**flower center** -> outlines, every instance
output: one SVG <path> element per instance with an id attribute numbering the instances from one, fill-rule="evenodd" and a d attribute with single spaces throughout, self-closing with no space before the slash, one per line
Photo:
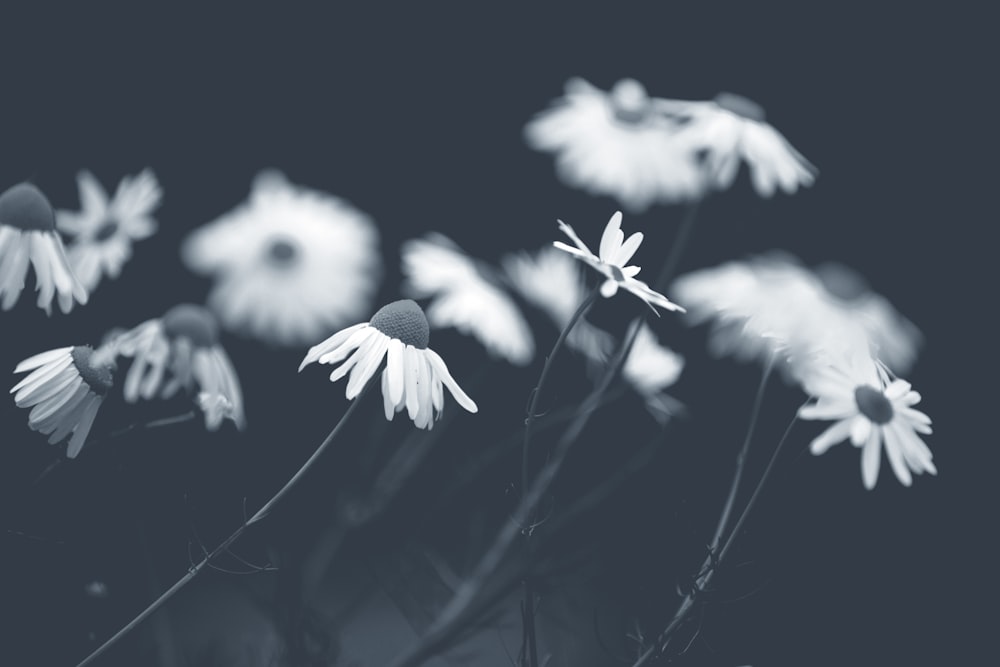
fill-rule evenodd
<path id="1" fill-rule="evenodd" d="M 36 187 L 29 183 L 20 183 L 6 190 L 0 197 L 0 224 L 9 225 L 27 231 L 51 231 L 55 229 L 55 217 L 51 205 L 43 193 Z"/>
<path id="2" fill-rule="evenodd" d="M 116 234 L 119 228 L 118 222 L 113 219 L 106 219 L 103 223 L 97 230 L 94 236 L 95 240 L 99 242 L 102 242 L 107 240 Z"/>
<path id="3" fill-rule="evenodd" d="M 272 265 L 281 268 L 288 268 L 296 262 L 300 251 L 296 244 L 291 241 L 279 238 L 271 241 L 266 250 L 267 258 Z"/>
<path id="4" fill-rule="evenodd" d="M 427 349 L 429 342 L 429 325 L 424 313 L 418 304 L 411 300 L 407 299 L 393 302 L 384 306 L 374 314 L 369 323 L 388 337 L 397 339 L 418 349 Z"/>
<path id="5" fill-rule="evenodd" d="M 76 368 L 81 377 L 94 393 L 104 395 L 113 387 L 113 378 L 112 373 L 115 368 L 114 362 L 101 361 L 94 356 L 94 350 L 89 346 L 75 346 L 71 351 L 72 362 Z"/>
<path id="6" fill-rule="evenodd" d="M 891 402 L 885 397 L 884 393 L 868 385 L 862 385 L 855 388 L 855 399 L 860 412 L 871 421 L 876 424 L 887 424 L 893 419 L 894 411 Z"/>
<path id="7" fill-rule="evenodd" d="M 634 79 L 623 79 L 614 86 L 610 93 L 610 97 L 615 118 L 624 124 L 635 125 L 639 124 L 647 117 L 649 109 L 649 98 L 644 86 Z"/>
<path id="8" fill-rule="evenodd" d="M 760 105 L 745 97 L 731 93 L 723 92 L 717 95 L 714 100 L 717 105 L 741 117 L 760 122 L 765 121 L 765 111 Z"/>
<path id="9" fill-rule="evenodd" d="M 170 309 L 161 319 L 166 334 L 170 339 L 188 338 L 195 347 L 210 348 L 218 342 L 218 325 L 214 316 L 203 307 L 191 304 L 180 304 Z"/>

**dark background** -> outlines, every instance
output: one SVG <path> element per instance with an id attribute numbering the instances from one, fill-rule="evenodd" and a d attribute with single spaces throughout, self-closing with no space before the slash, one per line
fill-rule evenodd
<path id="1" fill-rule="evenodd" d="M 778 247 L 813 263 L 834 259 L 855 267 L 925 332 L 927 343 L 911 379 L 936 425 L 929 440 L 940 474 L 901 488 L 885 465 L 875 492 L 862 489 L 856 451 L 844 445 L 819 458 L 791 454 L 783 460 L 733 560 L 742 564 L 722 577 L 684 665 L 984 664 L 991 661 L 996 592 L 993 405 L 992 244 L 986 232 L 996 219 L 984 196 L 994 181 L 990 54 L 978 18 L 958 8 L 928 12 L 844 8 L 783 12 L 715 5 L 698 12 L 663 3 L 594 11 L 571 8 L 331 7 L 312 13 L 293 9 L 55 14 L 4 20 L 1 188 L 30 179 L 61 209 L 77 206 L 75 173 L 87 167 L 110 189 L 122 175 L 153 167 L 165 191 L 158 235 L 139 244 L 120 281 L 102 283 L 86 307 L 47 319 L 27 292 L 14 310 L 0 315 L 0 369 L 50 347 L 96 342 L 112 325 L 133 326 L 180 301 L 202 301 L 209 285 L 184 271 L 176 249 L 184 234 L 242 202 L 257 171 L 277 166 L 293 181 L 347 198 L 379 223 L 386 269 L 379 300 L 398 299 L 398 243 L 432 229 L 447 233 L 471 254 L 492 261 L 513 250 L 538 247 L 557 238 L 557 216 L 594 240 L 617 204 L 565 188 L 556 180 L 551 157 L 528 150 L 520 135 L 525 122 L 561 93 L 566 78 L 580 75 L 603 89 L 631 75 L 657 96 L 705 100 L 724 90 L 751 96 L 768 110 L 768 120 L 821 169 L 817 185 L 796 195 L 758 200 L 744 175 L 731 190 L 705 203 L 682 271 Z M 249 431 L 205 436 L 196 423 L 119 441 L 31 482 L 59 453 L 26 428 L 26 416 L 9 402 L 0 407 L 4 541 L 0 549 L 6 622 L 2 664 L 72 664 L 184 571 L 193 525 L 209 547 L 238 524 L 243 498 L 252 512 L 289 476 L 343 411 L 343 388 L 294 369 L 305 350 L 275 351 L 247 341 L 225 338 L 247 394 Z M 731 463 L 745 426 L 759 369 L 706 359 L 703 332 L 664 321 L 657 332 L 690 360 L 676 394 L 695 416 L 669 432 L 661 453 L 621 492 L 561 542 L 568 558 L 548 589 L 552 599 L 580 587 L 595 599 L 567 633 L 590 645 L 597 625 L 610 654 L 594 653 L 595 664 L 615 664 L 633 617 L 654 635 L 676 607 L 675 582 L 697 567 L 729 479 Z M 408 500 L 347 545 L 343 568 L 430 544 L 461 572 L 509 510 L 506 486 L 517 479 L 516 457 L 505 457 L 478 483 L 441 509 L 433 498 L 482 440 L 476 433 L 515 430 L 541 363 L 524 370 L 497 368 L 473 390 L 482 414 L 458 417 L 454 431 L 406 491 Z M 264 562 L 270 543 L 294 553 L 316 537 L 334 500 L 355 483 L 365 438 L 406 436 L 406 425 L 377 426 L 375 402 L 344 445 L 242 554 Z M 628 403 L 595 423 L 556 494 L 567 498 L 599 480 L 654 427 Z M 638 261 L 656 271 L 682 214 L 681 207 L 657 207 L 624 223 L 647 234 Z M 802 395 L 776 382 L 766 404 L 749 472 L 756 475 Z M 482 350 L 448 331 L 432 340 L 463 385 L 480 375 Z M 184 404 L 126 409 L 109 402 L 93 433 L 185 410 Z M 107 656 L 106 664 L 147 664 L 150 638 L 143 629 Z M 579 400 L 578 364 L 567 360 L 549 399 L 555 406 Z M 224 576 L 209 573 L 178 598 L 178 610 L 205 606 Z M 617 332 L 638 307 L 623 301 L 600 305 L 593 318 Z M 86 597 L 82 587 L 92 579 L 107 582 L 108 598 Z M 820 427 L 796 426 L 798 453 Z M 557 332 L 536 328 L 539 349 L 548 348 Z M 473 664 L 506 664 L 502 651 Z"/>

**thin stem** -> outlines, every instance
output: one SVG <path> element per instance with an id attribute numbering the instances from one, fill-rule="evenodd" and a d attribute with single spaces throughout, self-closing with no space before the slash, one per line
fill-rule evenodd
<path id="1" fill-rule="evenodd" d="M 313 465 L 338 435 L 350 416 L 374 382 L 370 380 L 365 386 L 324 440 L 309 458 L 283 487 L 249 519 L 245 521 L 228 537 L 203 558 L 200 562 L 190 567 L 187 573 L 162 594 L 127 624 L 79 663 L 76 667 L 85 667 L 97 659 L 116 643 L 156 611 L 204 569 L 215 558 L 224 552 L 243 535 L 247 528 L 265 518 L 279 501 L 284 498 Z"/>

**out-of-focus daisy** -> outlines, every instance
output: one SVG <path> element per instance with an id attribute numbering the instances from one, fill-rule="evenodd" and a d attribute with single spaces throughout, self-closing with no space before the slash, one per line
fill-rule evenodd
<path id="1" fill-rule="evenodd" d="M 19 363 L 15 368 L 14 373 L 32 372 L 11 388 L 17 407 L 31 408 L 28 424 L 31 429 L 47 435 L 49 444 L 55 444 L 69 436 L 66 457 L 75 458 L 83 447 L 104 398 L 113 384 L 114 365 L 95 358 L 90 346 L 71 346 L 51 350 L 33 356 Z"/>
<path id="2" fill-rule="evenodd" d="M 388 420 L 405 407 L 409 417 L 418 428 L 431 429 L 435 420 L 440 416 L 444 404 L 443 387 L 447 387 L 459 404 L 473 414 L 479 410 L 453 378 L 441 357 L 428 347 L 430 329 L 426 316 L 414 301 L 408 299 L 393 302 L 383 307 L 367 322 L 348 327 L 310 349 L 300 365 L 299 370 L 312 363 L 341 364 L 330 374 L 330 381 L 335 382 L 351 372 L 346 389 L 346 398 L 354 400 L 382 365 L 383 358 L 387 359 L 381 378 L 385 415 Z"/>
<path id="3" fill-rule="evenodd" d="M 53 298 L 57 296 L 62 313 L 67 313 L 73 308 L 74 300 L 84 305 L 88 298 L 87 291 L 71 270 L 62 242 L 56 231 L 55 216 L 49 201 L 39 189 L 28 183 L 21 183 L 10 188 L 0 195 L 0 297 L 3 310 L 10 310 L 15 304 L 23 291 L 29 263 L 34 267 L 38 294 L 37 305 L 50 315 Z"/>
<path id="4" fill-rule="evenodd" d="M 502 357 L 517 365 L 529 364 L 534 355 L 534 341 L 528 326 L 514 302 L 491 278 L 484 265 L 470 258 L 448 238 L 436 233 L 430 233 L 425 238 L 406 241 L 402 248 L 402 267 L 405 278 L 404 293 L 415 299 L 431 298 L 425 314 L 433 328 L 453 327 L 465 334 L 474 336 L 492 355 Z"/>
<path id="5" fill-rule="evenodd" d="M 663 392 L 676 382 L 684 368 L 684 357 L 661 345 L 648 325 L 643 324 L 638 332 L 632 348 L 622 370 L 623 376 L 645 400 L 647 409 L 662 425 L 680 410 L 680 403 Z"/>
<path id="6" fill-rule="evenodd" d="M 674 136 L 681 125 L 674 119 L 657 111 L 657 100 L 650 98 L 642 84 L 632 79 L 622 79 L 608 93 L 579 78 L 567 82 L 564 96 L 556 101 L 551 108 L 538 114 L 525 128 L 526 141 L 533 149 L 555 153 L 558 174 L 566 184 L 596 194 L 613 196 L 630 212 L 640 213 L 654 203 L 669 203 L 699 198 L 705 189 L 704 176 L 697 161 L 677 144 Z"/>
<path id="7" fill-rule="evenodd" d="M 640 267 L 634 265 L 626 266 L 642 242 L 643 236 L 641 232 L 634 233 L 626 241 L 621 228 L 622 212 L 615 212 L 607 224 L 602 237 L 598 255 L 594 255 L 570 226 L 559 220 L 559 227 L 575 244 L 575 248 L 559 241 L 553 242 L 554 246 L 585 262 L 605 276 L 605 280 L 600 289 L 602 296 L 608 298 L 614 295 L 622 287 L 644 301 L 658 315 L 655 305 L 666 309 L 684 311 L 684 309 L 668 300 L 665 296 L 653 290 L 645 283 L 634 278 L 640 271 Z"/>
<path id="8" fill-rule="evenodd" d="M 279 345 L 313 344 L 328 331 L 367 313 L 381 272 L 377 230 L 369 217 L 337 197 L 291 184 L 277 172 L 265 172 L 257 177 L 247 202 L 192 233 L 183 244 L 182 256 L 189 269 L 216 277 L 216 282 L 208 298 L 208 306 L 218 315 L 224 328 Z"/>
<path id="9" fill-rule="evenodd" d="M 657 111 L 683 125 L 683 129 L 674 136 L 675 146 L 696 156 L 703 162 L 710 184 L 717 189 L 726 189 L 732 185 L 742 161 L 748 165 L 753 186 L 759 195 L 770 198 L 778 188 L 789 194 L 796 192 L 799 187 L 812 185 L 819 171 L 775 129 L 766 122 L 763 108 L 751 100 L 731 93 L 721 93 L 712 101 L 656 100 L 654 105 Z"/>
<path id="10" fill-rule="evenodd" d="M 242 393 L 235 369 L 218 340 L 218 325 L 214 316 L 205 308 L 189 304 L 180 304 L 167 311 L 162 317 L 149 320 L 112 339 L 108 344 L 116 354 L 133 359 L 122 388 L 126 402 L 135 402 L 140 398 L 148 400 L 158 396 L 164 399 L 170 398 L 182 389 L 191 392 L 198 391 L 196 401 L 205 414 L 206 428 L 213 430 L 218 428 L 224 418 L 230 419 L 241 429 L 245 426 Z"/>
<path id="11" fill-rule="evenodd" d="M 113 279 L 118 277 L 124 264 L 131 258 L 133 241 L 146 239 L 154 233 L 158 226 L 152 215 L 162 199 L 162 191 L 153 172 L 147 169 L 136 176 L 127 176 L 120 182 L 113 198 L 109 199 L 106 192 L 91 172 L 83 171 L 77 176 L 81 205 L 79 212 L 61 210 L 57 215 L 57 224 L 60 231 L 73 239 L 67 250 L 68 259 L 75 273 L 87 290 L 95 289 L 104 274 Z"/>
<path id="12" fill-rule="evenodd" d="M 874 489 L 878 476 L 883 445 L 893 472 L 904 487 L 912 484 L 912 473 L 937 472 L 932 460 L 932 453 L 917 433 L 932 433 L 930 417 L 912 407 L 922 399 L 907 381 L 899 379 L 890 380 L 873 359 L 864 357 L 847 364 L 830 365 L 806 378 L 806 390 L 817 399 L 816 403 L 802 407 L 799 411 L 800 418 L 836 421 L 811 443 L 811 451 L 818 456 L 834 445 L 849 438 L 854 446 L 862 448 L 861 461 L 862 477 L 865 488 Z"/>

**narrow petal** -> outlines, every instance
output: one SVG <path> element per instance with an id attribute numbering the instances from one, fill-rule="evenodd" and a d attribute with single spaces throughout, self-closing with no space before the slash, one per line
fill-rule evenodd
<path id="1" fill-rule="evenodd" d="M 306 366 L 319 360 L 319 358 L 328 352 L 335 350 L 338 347 L 357 331 L 368 326 L 367 322 L 357 324 L 342 330 L 318 344 L 311 347 L 305 356 L 298 369 L 300 371 Z"/>
<path id="2" fill-rule="evenodd" d="M 624 267 L 627 262 L 632 258 L 643 240 L 644 236 L 641 232 L 635 232 L 623 243 L 613 259 L 612 263 L 620 267 Z"/>
<path id="3" fill-rule="evenodd" d="M 405 375 L 404 379 L 405 395 L 405 402 L 409 418 L 412 420 L 416 417 L 419 405 L 418 382 L 420 371 L 418 352 L 412 345 L 406 345 L 404 349 L 404 365 Z"/>
<path id="4" fill-rule="evenodd" d="M 67 446 L 67 458 L 75 458 L 81 450 L 85 443 L 102 402 L 102 398 L 94 394 L 83 409 L 80 419 Z"/>
<path id="5" fill-rule="evenodd" d="M 395 413 L 395 408 L 396 402 L 391 398 L 389 372 L 389 368 L 388 367 L 382 371 L 381 378 L 381 388 L 383 396 L 383 401 L 384 413 L 387 421 L 392 421 Z"/>
<path id="6" fill-rule="evenodd" d="M 603 261 L 609 263 L 614 263 L 613 260 L 621 246 L 624 235 L 621 229 L 622 213 L 618 211 L 613 214 L 608 222 L 602 235 L 599 251 L 599 258 Z"/>
<path id="7" fill-rule="evenodd" d="M 880 428 L 883 434 L 886 453 L 890 463 L 891 467 L 897 478 L 904 486 L 910 486 L 912 483 L 912 477 L 909 469 L 904 459 L 903 449 L 904 445 L 899 439 L 896 430 L 891 428 Z"/>
<path id="8" fill-rule="evenodd" d="M 616 294 L 618 290 L 618 284 L 616 280 L 608 279 L 601 285 L 600 292 L 602 296 L 606 298 L 610 298 Z"/>
<path id="9" fill-rule="evenodd" d="M 560 230 L 564 232 L 574 243 L 580 251 L 591 257 L 597 258 L 590 250 L 587 245 L 583 242 L 575 232 L 572 227 L 560 220 L 558 222 Z"/>
<path id="10" fill-rule="evenodd" d="M 866 489 L 870 490 L 874 488 L 876 484 L 880 467 L 881 453 L 881 437 L 879 429 L 870 427 L 867 439 L 863 446 L 861 461 L 863 482 Z"/>
<path id="11" fill-rule="evenodd" d="M 20 362 L 16 367 L 14 371 L 15 374 L 27 371 L 44 365 L 62 356 L 67 355 L 74 348 L 70 346 L 51 350 L 34 355 Z"/>
<path id="12" fill-rule="evenodd" d="M 834 424 L 827 429 L 819 436 L 813 440 L 810 446 L 811 452 L 815 455 L 820 455 L 826 452 L 831 446 L 845 440 L 849 435 L 851 421 L 847 420 L 842 420 Z"/>
<path id="13" fill-rule="evenodd" d="M 438 354 L 428 347 L 424 352 L 432 368 L 460 405 L 467 410 L 472 413 L 478 412 L 478 408 L 475 403 L 458 385 L 449 372 L 445 363 Z"/>
<path id="14" fill-rule="evenodd" d="M 858 414 L 851 422 L 850 434 L 852 443 L 856 446 L 861 446 L 869 437 L 873 429 L 872 424 L 868 419 Z"/>
<path id="15" fill-rule="evenodd" d="M 352 373 L 347 386 L 347 399 L 355 399 L 374 375 L 385 356 L 389 341 L 387 336 L 382 335 L 372 337 L 373 344 L 367 353 L 365 358 L 360 361 Z"/>

